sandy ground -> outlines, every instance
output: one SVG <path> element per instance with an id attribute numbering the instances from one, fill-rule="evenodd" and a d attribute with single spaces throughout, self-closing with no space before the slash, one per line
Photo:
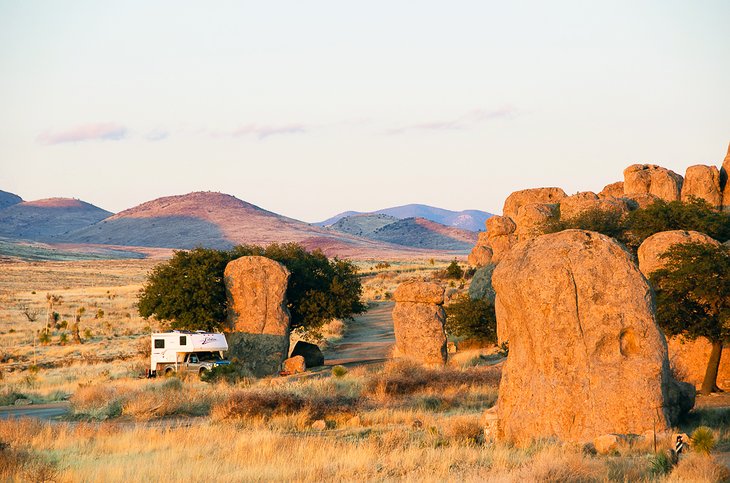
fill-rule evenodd
<path id="1" fill-rule="evenodd" d="M 370 307 L 366 313 L 358 317 L 350 324 L 347 332 L 341 340 L 331 345 L 325 352 L 325 365 L 329 366 L 347 364 L 382 362 L 386 360 L 395 341 L 392 316 L 393 302 L 379 302 Z"/>

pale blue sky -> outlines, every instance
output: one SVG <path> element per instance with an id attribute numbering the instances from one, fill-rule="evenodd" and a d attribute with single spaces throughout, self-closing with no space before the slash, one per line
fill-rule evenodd
<path id="1" fill-rule="evenodd" d="M 407 203 L 425 203 L 451 209 L 480 209 L 500 213 L 504 198 L 515 189 L 561 185 L 566 191 L 595 190 L 622 177 L 623 167 L 636 162 L 658 163 L 682 174 L 690 164 L 720 163 L 730 140 L 730 11 L 729 1 L 509 2 L 475 1 L 241 1 L 237 2 L 129 1 L 124 2 L 0 0 L 0 188 L 30 199 L 58 196 L 78 197 L 115 212 L 157 197 L 199 190 L 222 191 L 281 214 L 312 222 L 348 209 L 366 211 Z"/>

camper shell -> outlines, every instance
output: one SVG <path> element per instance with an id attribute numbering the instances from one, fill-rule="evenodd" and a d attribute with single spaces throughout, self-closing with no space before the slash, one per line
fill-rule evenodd
<path id="1" fill-rule="evenodd" d="M 148 375 L 152 377 L 179 371 L 196 372 L 201 374 L 207 370 L 211 370 L 216 366 L 230 364 L 225 358 L 223 352 L 228 350 L 228 345 L 224 334 L 220 333 L 181 331 L 176 331 L 151 334 L 151 360 Z"/>

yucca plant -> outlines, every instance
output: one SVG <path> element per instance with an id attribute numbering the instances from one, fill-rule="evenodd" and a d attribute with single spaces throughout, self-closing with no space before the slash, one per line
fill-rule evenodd
<path id="1" fill-rule="evenodd" d="M 713 431 L 709 427 L 701 426 L 694 430 L 691 436 L 692 445 L 692 449 L 700 453 L 709 454 L 714 449 L 716 442 Z"/>

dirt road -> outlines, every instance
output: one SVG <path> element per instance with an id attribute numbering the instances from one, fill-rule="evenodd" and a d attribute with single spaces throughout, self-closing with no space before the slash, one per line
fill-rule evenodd
<path id="1" fill-rule="evenodd" d="M 329 366 L 347 364 L 381 362 L 387 359 L 389 351 L 395 342 L 392 318 L 391 314 L 394 304 L 390 302 L 381 302 L 372 307 L 363 315 L 355 318 L 354 322 L 349 325 L 349 329 L 344 337 L 337 343 L 332 344 L 325 352 L 325 365 Z"/>
<path id="2" fill-rule="evenodd" d="M 48 421 L 57 420 L 69 412 L 68 403 L 54 403 L 33 405 L 13 406 L 8 406 L 0 407 L 0 419 L 23 418 L 25 417 Z"/>

